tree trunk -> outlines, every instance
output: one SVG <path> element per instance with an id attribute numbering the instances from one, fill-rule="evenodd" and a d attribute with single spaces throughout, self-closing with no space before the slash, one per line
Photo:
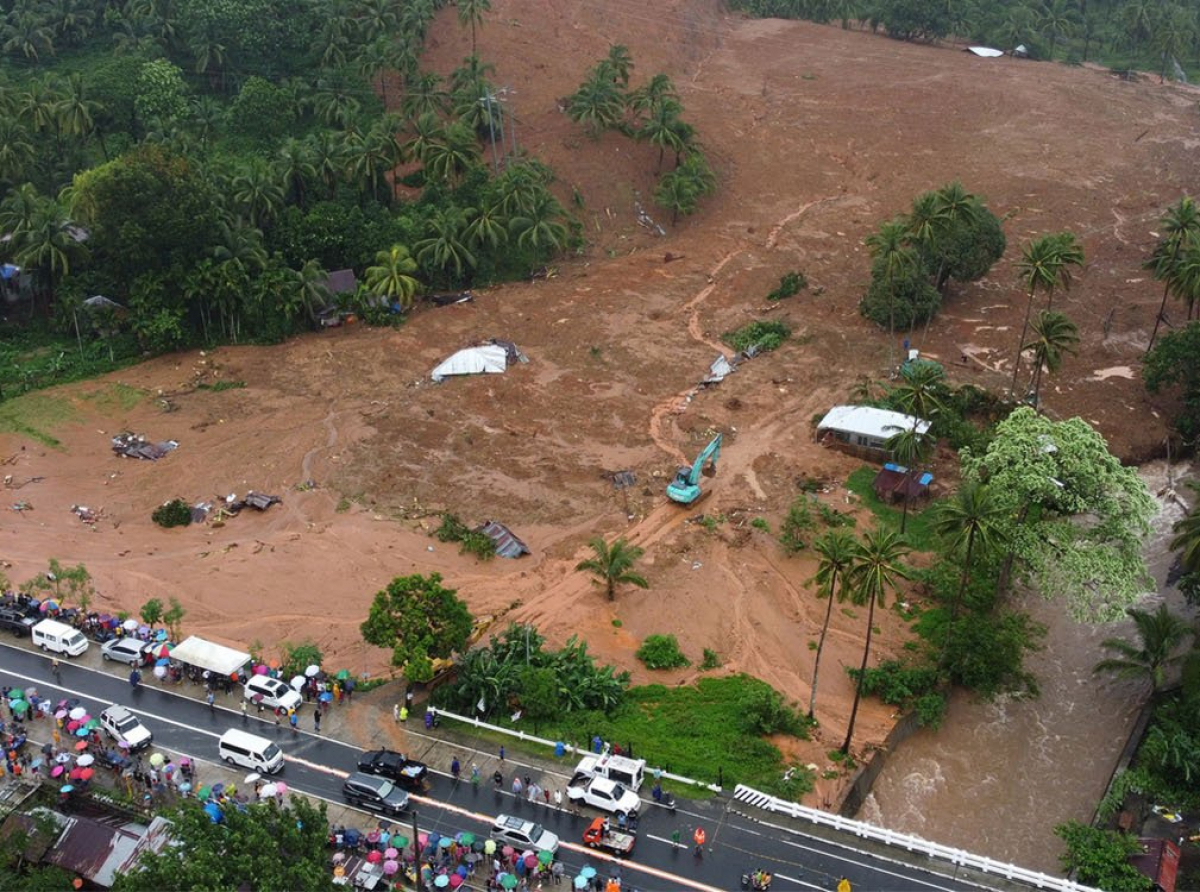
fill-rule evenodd
<path id="1" fill-rule="evenodd" d="M 839 751 L 844 755 L 848 753 L 850 748 L 858 709 L 860 704 L 865 673 L 867 667 L 872 639 L 873 619 L 876 598 L 873 592 L 870 599 L 868 618 L 868 627 L 859 676 L 857 680 L 854 699 L 848 725 L 846 737 Z"/>
<path id="2" fill-rule="evenodd" d="M 836 571 L 830 579 L 830 588 L 829 601 L 820 634 L 814 662 L 814 668 L 808 713 L 808 719 L 814 718 L 815 703 L 817 690 L 819 666 L 828 629 L 830 623 L 836 588 L 837 578 Z"/>
<path id="3" fill-rule="evenodd" d="M 1001 596 L 1008 590 L 1012 568 L 1015 558 L 1015 553 L 1011 546 L 1007 553 L 999 575 L 997 581 L 997 596 Z M 1027 501 L 1022 507 L 1017 518 L 1017 526 L 1022 525 L 1026 519 L 1031 506 Z"/>
<path id="4" fill-rule="evenodd" d="M 973 525 L 969 533 L 968 540 L 958 592 L 950 607 L 950 615 L 942 645 L 942 650 L 939 661 L 939 673 L 944 672 L 949 656 L 949 647 L 955 623 L 969 580 L 970 561 L 972 556 L 976 529 Z"/>
<path id="5" fill-rule="evenodd" d="M 609 578 L 606 583 L 607 587 L 607 592 L 608 600 L 615 601 L 615 584 L 613 580 Z"/>
<path id="6" fill-rule="evenodd" d="M 909 491 L 911 484 L 911 469 L 907 469 L 904 479 L 905 481 L 905 490 L 903 494 L 902 522 L 900 534 L 904 535 L 906 531 L 906 526 L 909 507 Z"/>
<path id="7" fill-rule="evenodd" d="M 1028 298 L 1027 307 L 1023 322 L 1021 334 L 1014 363 L 1014 369 L 1012 381 L 1010 385 L 1009 400 L 1011 401 L 1014 397 L 1016 384 L 1021 362 L 1021 356 L 1028 330 L 1030 315 L 1031 317 L 1032 302 L 1035 291 L 1031 288 Z"/>

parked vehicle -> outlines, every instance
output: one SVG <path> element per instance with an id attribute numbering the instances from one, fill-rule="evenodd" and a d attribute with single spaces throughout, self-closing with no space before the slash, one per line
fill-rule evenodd
<path id="1" fill-rule="evenodd" d="M 493 825 L 491 834 L 497 841 L 517 847 L 523 850 L 530 849 L 555 853 L 559 846 L 559 838 L 553 833 L 546 830 L 540 824 L 513 816 L 498 815 Z"/>
<path id="2" fill-rule="evenodd" d="M 356 772 L 347 778 L 343 786 L 343 794 L 347 801 L 372 811 L 397 816 L 407 808 L 409 798 L 407 793 L 396 786 L 392 781 L 380 776 Z"/>
<path id="3" fill-rule="evenodd" d="M 47 619 L 35 624 L 32 629 L 32 639 L 34 644 L 46 652 L 54 652 L 67 655 L 68 657 L 82 655 L 90 644 L 80 631 L 64 623 L 55 620 Z"/>
<path id="4" fill-rule="evenodd" d="M 635 792 L 639 791 L 645 779 L 646 760 L 607 754 L 600 755 L 588 755 L 579 761 L 571 783 L 576 783 L 582 780 L 599 777 L 614 781 Z"/>
<path id="5" fill-rule="evenodd" d="M 585 845 L 600 850 L 607 851 L 620 857 L 627 857 L 631 854 L 637 839 L 634 834 L 614 830 L 606 826 L 608 822 L 607 818 L 596 817 L 584 832 L 582 839 Z"/>
<path id="6" fill-rule="evenodd" d="M 574 804 L 584 804 L 612 814 L 636 814 L 642 802 L 637 794 L 625 788 L 622 784 L 603 778 L 593 778 L 583 783 L 579 783 L 568 788 L 568 797 Z"/>
<path id="7" fill-rule="evenodd" d="M 236 729 L 230 729 L 219 740 L 218 749 L 219 757 L 231 764 L 236 764 L 255 772 L 273 774 L 281 770 L 285 766 L 282 752 L 278 746 L 270 740 Z"/>
<path id="8" fill-rule="evenodd" d="M 99 720 L 101 727 L 108 736 L 117 741 L 125 741 L 132 752 L 148 747 L 154 736 L 131 711 L 121 705 L 112 705 L 102 712 Z"/>
<path id="9" fill-rule="evenodd" d="M 32 629 L 38 620 L 18 610 L 10 608 L 0 608 L 0 629 L 10 630 L 17 637 L 26 637 L 31 635 Z"/>
<path id="10" fill-rule="evenodd" d="M 101 647 L 102 659 L 106 661 L 115 661 L 127 664 L 134 667 L 147 665 L 154 660 L 151 651 L 153 645 L 134 637 L 121 637 L 104 642 Z"/>
<path id="11" fill-rule="evenodd" d="M 298 710 L 303 703 L 303 699 L 296 691 L 280 680 L 263 675 L 254 675 L 247 680 L 244 686 L 244 694 L 246 699 L 263 705 L 274 710 L 280 714 L 286 713 L 290 708 Z M 261 701 L 254 699 L 261 696 Z"/>
<path id="12" fill-rule="evenodd" d="M 419 791 L 425 788 L 429 769 L 424 763 L 409 759 L 402 753 L 386 749 L 363 752 L 357 763 L 359 772 L 383 777 L 406 789 Z"/>

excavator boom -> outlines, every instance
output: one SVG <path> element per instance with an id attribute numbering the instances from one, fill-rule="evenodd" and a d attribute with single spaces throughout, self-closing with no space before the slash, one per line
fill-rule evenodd
<path id="1" fill-rule="evenodd" d="M 719 434 L 701 451 L 690 468 L 686 467 L 679 468 L 673 481 L 667 488 L 667 494 L 670 499 L 681 504 L 692 504 L 701 496 L 700 479 L 707 466 L 715 473 L 717 460 L 719 459 L 722 435 Z"/>

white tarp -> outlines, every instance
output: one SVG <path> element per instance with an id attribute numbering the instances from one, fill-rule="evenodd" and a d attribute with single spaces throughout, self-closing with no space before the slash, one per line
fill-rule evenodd
<path id="1" fill-rule="evenodd" d="M 1001 57 L 1005 55 L 1003 51 L 989 47 L 973 46 L 968 46 L 967 50 L 978 57 L 991 58 Z"/>
<path id="2" fill-rule="evenodd" d="M 190 637 L 170 651 L 170 659 L 197 667 L 228 677 L 234 674 L 251 660 L 251 655 L 194 636 Z"/>
<path id="3" fill-rule="evenodd" d="M 715 359 L 710 366 L 709 376 L 704 379 L 703 384 L 714 384 L 723 381 L 725 377 L 734 372 L 735 368 L 726 357 L 722 354 Z"/>
<path id="4" fill-rule="evenodd" d="M 507 366 L 507 352 L 504 346 L 486 345 L 460 350 L 438 365 L 431 373 L 432 381 L 439 382 L 450 376 L 463 375 L 504 373 Z"/>

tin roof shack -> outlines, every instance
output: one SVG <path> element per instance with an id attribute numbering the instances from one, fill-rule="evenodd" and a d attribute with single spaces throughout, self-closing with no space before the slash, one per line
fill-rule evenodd
<path id="1" fill-rule="evenodd" d="M 817 437 L 822 444 L 831 445 L 869 460 L 879 460 L 888 456 L 886 441 L 901 431 L 916 429 L 919 434 L 927 434 L 931 423 L 907 414 L 868 406 L 836 406 L 828 412 L 818 425 Z"/>
<path id="2" fill-rule="evenodd" d="M 0 833 L 23 832 L 37 836 L 37 817 L 48 817 L 52 825 L 57 827 L 58 833 L 47 846 L 44 839 L 26 849 L 26 857 L 36 852 L 40 863 L 50 864 L 77 875 L 92 887 L 111 888 L 119 875 L 134 870 L 143 851 L 160 851 L 169 841 L 169 821 L 156 816 L 148 826 L 134 823 L 112 826 L 82 816 L 66 815 L 38 807 L 27 814 L 13 814 L 6 819 Z"/>
<path id="3" fill-rule="evenodd" d="M 914 472 L 910 475 L 907 468 L 893 463 L 886 463 L 873 482 L 873 490 L 880 501 L 887 503 L 898 503 L 907 499 L 911 504 L 929 495 L 929 487 L 934 477 L 929 472 L 919 473 Z"/>
<path id="4" fill-rule="evenodd" d="M 1144 854 L 1131 856 L 1130 863 L 1154 883 L 1153 888 L 1159 892 L 1175 892 L 1180 858 L 1180 847 L 1170 839 L 1152 838 L 1139 838 L 1139 843 L 1142 847 Z"/>

